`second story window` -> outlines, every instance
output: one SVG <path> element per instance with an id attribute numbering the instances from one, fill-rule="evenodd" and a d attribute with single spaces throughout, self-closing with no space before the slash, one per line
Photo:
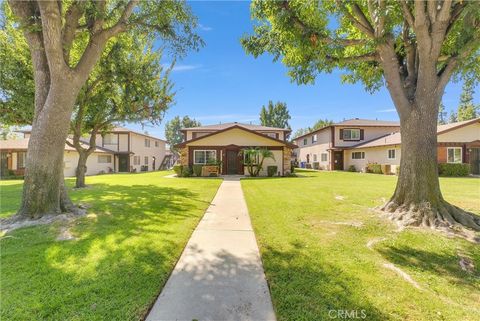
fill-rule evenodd
<path id="1" fill-rule="evenodd" d="M 159 142 L 157 141 L 155 141 L 155 147 L 159 147 Z"/>
<path id="2" fill-rule="evenodd" d="M 104 145 L 117 145 L 118 143 L 118 136 L 113 134 L 107 134 L 103 137 L 103 141 Z"/>
<path id="3" fill-rule="evenodd" d="M 149 139 L 145 139 L 145 147 L 150 147 L 150 140 Z"/>
<path id="4" fill-rule="evenodd" d="M 307 145 L 308 141 L 307 138 L 304 138 L 303 141 L 303 145 Z"/>
<path id="5" fill-rule="evenodd" d="M 389 149 L 388 152 L 388 159 L 396 159 L 396 150 L 394 149 Z"/>
<path id="6" fill-rule="evenodd" d="M 316 134 L 312 136 L 312 143 L 318 142 L 317 141 L 317 134 Z"/>
<path id="7" fill-rule="evenodd" d="M 363 139 L 361 134 L 361 130 L 359 129 L 341 129 L 341 135 L 340 135 L 343 140 L 347 141 L 351 140 L 356 141 Z"/>

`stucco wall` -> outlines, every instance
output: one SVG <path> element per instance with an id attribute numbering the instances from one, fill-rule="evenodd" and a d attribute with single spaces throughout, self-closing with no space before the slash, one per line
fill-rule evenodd
<path id="1" fill-rule="evenodd" d="M 237 128 L 234 128 L 208 137 L 202 138 L 194 142 L 188 143 L 188 146 L 225 146 L 229 145 L 248 146 L 280 146 L 284 145 L 280 142 L 275 141 Z"/>
<path id="2" fill-rule="evenodd" d="M 344 170 L 348 169 L 350 165 L 354 165 L 357 171 L 363 171 L 368 163 L 377 163 L 383 165 L 400 165 L 401 151 L 400 144 L 395 146 L 375 147 L 370 148 L 346 150 L 344 152 Z M 365 159 L 352 159 L 352 152 L 365 152 Z M 395 159 L 388 159 L 388 149 L 396 149 L 396 155 Z M 392 172 L 396 172 L 394 171 L 396 166 L 392 167 Z"/>
<path id="3" fill-rule="evenodd" d="M 138 173 L 141 169 L 141 166 L 148 165 L 148 170 L 150 171 L 158 169 L 166 154 L 166 145 L 164 141 L 157 139 L 151 138 L 141 135 L 133 133 L 130 133 L 130 151 L 134 153 L 130 157 L 130 162 L 131 168 L 136 170 Z M 134 156 L 140 156 L 140 165 L 134 165 Z M 145 139 L 150 139 L 150 147 L 145 147 Z M 145 164 L 144 159 L 146 155 L 148 158 L 148 164 Z M 153 168 L 153 162 L 155 156 L 155 168 Z M 155 146 L 155 141 L 159 142 L 158 143 L 158 147 Z"/>
<path id="4" fill-rule="evenodd" d="M 438 142 L 470 142 L 480 140 L 480 123 L 474 123 L 445 133 L 438 135 Z"/>
<path id="5" fill-rule="evenodd" d="M 103 153 L 98 153 L 94 152 L 88 157 L 86 167 L 87 165 L 87 170 L 86 175 L 97 175 L 102 171 L 108 173 L 110 167 L 113 171 L 114 166 L 113 161 L 113 154 Z M 75 151 L 65 151 L 64 158 L 64 177 L 71 177 L 75 176 L 75 174 L 78 162 L 79 154 Z M 111 155 L 111 163 L 98 163 L 98 155 Z"/>
<path id="6" fill-rule="evenodd" d="M 397 132 L 401 129 L 397 126 L 387 127 L 358 127 L 354 126 L 350 127 L 339 127 L 335 126 L 335 146 L 342 147 L 351 146 L 356 145 L 362 142 L 371 140 L 390 133 Z M 344 141 L 340 139 L 340 129 L 348 129 L 351 128 L 356 128 L 364 130 L 364 139 L 360 141 Z"/>

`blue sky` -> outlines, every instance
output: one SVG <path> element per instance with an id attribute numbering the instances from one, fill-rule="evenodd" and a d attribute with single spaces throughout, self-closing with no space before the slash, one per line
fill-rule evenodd
<path id="1" fill-rule="evenodd" d="M 336 121 L 357 117 L 362 118 L 390 120 L 398 119 L 388 92 L 384 89 L 372 95 L 366 92 L 360 84 L 352 85 L 342 84 L 340 80 L 341 71 L 319 76 L 314 85 L 299 85 L 292 83 L 287 75 L 287 69 L 279 62 L 274 63 L 271 56 L 264 55 L 256 59 L 246 55 L 239 41 L 243 34 L 252 33 L 252 23 L 250 19 L 249 2 L 244 1 L 234 2 L 217 2 L 195 1 L 190 3 L 194 13 L 198 18 L 200 24 L 198 32 L 207 44 L 198 52 L 191 52 L 182 60 L 178 61 L 171 75 L 172 80 L 175 84 L 176 102 L 168 111 L 164 120 L 160 126 L 142 128 L 138 125 L 126 124 L 129 128 L 145 131 L 157 137 L 164 138 L 164 123 L 177 115 L 186 115 L 198 119 L 203 124 L 212 124 L 236 121 L 256 124 L 261 106 L 267 104 L 269 100 L 286 102 L 292 117 L 290 123 L 293 130 L 312 125 L 318 118 L 326 118 Z M 449 83 L 443 101 L 448 111 L 456 108 L 461 90 L 461 84 Z M 164 63 L 169 63 L 167 56 Z"/>

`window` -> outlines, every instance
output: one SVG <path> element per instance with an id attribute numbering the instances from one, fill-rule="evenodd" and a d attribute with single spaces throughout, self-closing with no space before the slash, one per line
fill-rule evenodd
<path id="1" fill-rule="evenodd" d="M 317 162 L 317 154 L 313 154 L 313 162 Z"/>
<path id="2" fill-rule="evenodd" d="M 361 138 L 360 129 L 343 129 L 342 139 L 345 140 L 360 140 Z"/>
<path id="3" fill-rule="evenodd" d="M 216 162 L 217 159 L 216 154 L 216 150 L 195 150 L 194 153 L 194 164 L 207 164 L 211 163 Z"/>
<path id="4" fill-rule="evenodd" d="M 157 141 L 155 141 L 155 147 L 159 147 L 159 142 Z"/>
<path id="5" fill-rule="evenodd" d="M 388 159 L 395 159 L 396 157 L 396 150 L 394 149 L 389 149 L 388 152 Z"/>
<path id="6" fill-rule="evenodd" d="M 307 145 L 308 141 L 307 138 L 304 138 L 303 143 L 303 145 Z"/>
<path id="7" fill-rule="evenodd" d="M 103 138 L 103 144 L 106 145 L 117 145 L 118 143 L 118 136 L 114 134 L 106 134 Z"/>
<path id="8" fill-rule="evenodd" d="M 145 139 L 145 147 L 150 147 L 150 140 L 149 139 Z"/>
<path id="9" fill-rule="evenodd" d="M 364 159 L 365 157 L 365 152 L 352 152 L 352 159 Z"/>
<path id="10" fill-rule="evenodd" d="M 462 163 L 462 148 L 460 147 L 453 147 L 451 148 L 447 148 L 447 162 L 450 163 Z"/>
<path id="11" fill-rule="evenodd" d="M 17 168 L 22 169 L 20 168 L 25 168 L 26 160 L 26 152 L 18 152 L 17 155 Z"/>
<path id="12" fill-rule="evenodd" d="M 140 156 L 134 156 L 133 159 L 133 164 L 136 165 L 140 165 Z"/>
<path id="13" fill-rule="evenodd" d="M 318 142 L 317 141 L 317 134 L 316 134 L 312 136 L 312 143 Z"/>
<path id="14" fill-rule="evenodd" d="M 111 155 L 99 155 L 98 158 L 98 163 L 111 163 Z"/>
<path id="15" fill-rule="evenodd" d="M 321 156 L 321 161 L 323 162 L 327 162 L 328 160 L 328 153 L 322 153 Z"/>

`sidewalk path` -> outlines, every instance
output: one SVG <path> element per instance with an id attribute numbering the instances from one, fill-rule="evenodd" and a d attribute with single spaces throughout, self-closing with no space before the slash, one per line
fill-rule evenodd
<path id="1" fill-rule="evenodd" d="M 168 320 L 189 321 L 195 320 L 202 321 L 251 321 L 275 320 L 275 317 L 254 233 L 252 229 L 239 178 L 225 178 L 210 206 L 189 240 L 175 268 L 149 314 L 145 320 L 152 321 Z"/>

